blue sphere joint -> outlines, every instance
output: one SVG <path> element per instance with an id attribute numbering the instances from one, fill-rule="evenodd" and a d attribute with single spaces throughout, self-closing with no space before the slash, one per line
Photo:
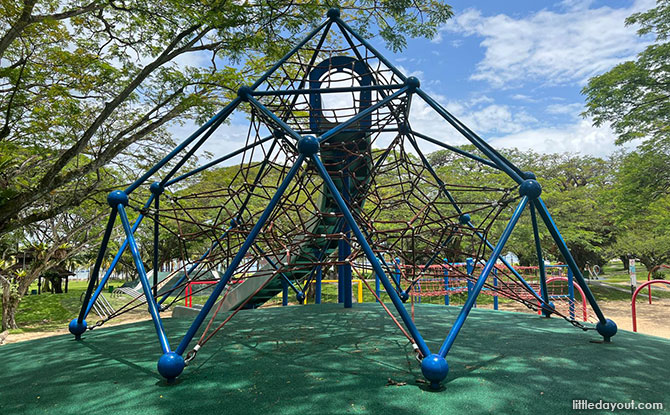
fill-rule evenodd
<path id="1" fill-rule="evenodd" d="M 527 172 L 523 172 L 523 178 L 526 179 L 531 179 L 535 180 L 536 179 L 536 175 L 534 173 L 530 171 L 525 171 Z"/>
<path id="2" fill-rule="evenodd" d="M 156 195 L 156 196 L 161 194 L 164 192 L 164 188 L 161 184 L 160 182 L 153 182 L 150 186 L 150 190 L 152 194 Z"/>
<path id="3" fill-rule="evenodd" d="M 239 98 L 240 98 L 246 102 L 253 91 L 251 87 L 247 85 L 242 85 L 238 90 L 237 94 Z"/>
<path id="4" fill-rule="evenodd" d="M 298 151 L 302 154 L 306 156 L 311 156 L 319 152 L 320 146 L 318 139 L 314 136 L 308 136 L 303 137 L 299 140 L 297 145 Z"/>
<path id="5" fill-rule="evenodd" d="M 543 316 L 549 318 L 554 311 L 555 309 L 555 304 L 552 302 L 550 302 L 546 304 L 549 309 L 548 309 L 544 307 L 542 308 L 542 312 Z"/>
<path id="6" fill-rule="evenodd" d="M 123 191 L 119 190 L 116 190 L 109 193 L 107 200 L 108 204 L 113 208 L 117 208 L 119 204 L 126 206 L 128 205 L 128 198 L 127 194 Z"/>
<path id="7" fill-rule="evenodd" d="M 420 87 L 420 80 L 413 76 L 411 76 L 406 79 L 405 84 L 405 85 L 410 88 L 408 89 L 413 92 L 414 91 L 418 88 Z"/>
<path id="8" fill-rule="evenodd" d="M 159 358 L 157 366 L 159 373 L 166 379 L 168 383 L 171 383 L 181 374 L 185 367 L 185 362 L 183 357 L 174 352 L 169 352 L 164 354 Z"/>
<path id="9" fill-rule="evenodd" d="M 532 179 L 525 179 L 520 185 L 519 189 L 519 193 L 521 196 L 525 196 L 532 200 L 539 198 L 542 192 L 542 188 L 540 184 L 536 180 Z"/>
<path id="10" fill-rule="evenodd" d="M 407 301 L 409 298 L 409 293 L 408 295 L 407 291 L 402 291 L 399 295 L 400 298 L 403 303 Z"/>
<path id="11" fill-rule="evenodd" d="M 404 123 L 399 124 L 398 129 L 399 133 L 404 134 L 406 135 L 411 133 L 411 129 L 409 124 L 408 122 L 404 122 Z"/>
<path id="12" fill-rule="evenodd" d="M 305 294 L 301 291 L 296 294 L 296 299 L 297 297 L 298 302 L 302 304 L 305 299 Z"/>
<path id="13" fill-rule="evenodd" d="M 466 225 L 470 223 L 471 219 L 471 218 L 469 214 L 462 214 L 459 218 L 459 223 L 462 225 Z"/>
<path id="14" fill-rule="evenodd" d="M 616 323 L 610 319 L 606 319 L 606 323 L 598 322 L 596 325 L 596 329 L 599 334 L 603 336 L 605 342 L 610 342 L 610 338 L 616 334 L 618 329 Z"/>
<path id="15" fill-rule="evenodd" d="M 327 17 L 334 20 L 335 19 L 340 17 L 340 9 L 335 7 L 331 8 L 327 11 Z"/>
<path id="16" fill-rule="evenodd" d="M 75 317 L 69 324 L 68 328 L 70 332 L 70 333 L 74 335 L 76 340 L 77 340 L 81 339 L 81 335 L 86 331 L 87 327 L 87 322 L 83 319 L 81 323 L 78 323 L 77 319 Z"/>
<path id="17" fill-rule="evenodd" d="M 449 371 L 449 367 L 447 361 L 442 356 L 435 354 L 431 354 L 423 359 L 421 362 L 421 370 L 424 376 L 430 383 L 431 389 L 440 389 L 440 382 L 446 378 Z"/>

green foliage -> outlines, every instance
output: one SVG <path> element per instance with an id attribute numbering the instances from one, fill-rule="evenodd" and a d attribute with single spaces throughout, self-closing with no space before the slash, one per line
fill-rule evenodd
<path id="1" fill-rule="evenodd" d="M 655 42 L 640 53 L 635 61 L 628 61 L 616 66 L 604 74 L 592 78 L 582 92 L 587 96 L 587 108 L 583 115 L 593 117 L 594 125 L 599 126 L 610 122 L 617 135 L 619 144 L 640 138 L 656 143 L 670 140 L 670 44 L 667 40 L 670 33 L 670 0 L 658 0 L 655 8 L 643 13 L 637 13 L 625 20 L 628 25 L 637 24 L 642 27 L 637 31 L 641 35 L 655 35 Z"/>

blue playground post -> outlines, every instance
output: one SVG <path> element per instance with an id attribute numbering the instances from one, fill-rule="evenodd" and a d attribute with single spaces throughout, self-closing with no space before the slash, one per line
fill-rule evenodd
<path id="1" fill-rule="evenodd" d="M 315 304 L 321 304 L 322 296 L 322 267 L 319 265 L 316 270 L 315 291 Z"/>
<path id="2" fill-rule="evenodd" d="M 447 355 L 475 302 L 489 274 L 495 265 L 520 216 L 528 202 L 528 197 L 524 196 L 516 209 L 499 240 L 491 256 L 485 266 L 473 289 L 472 294 L 468 297 L 440 350 L 438 355 L 443 358 Z"/>
<path id="3" fill-rule="evenodd" d="M 569 267 L 567 271 L 568 287 L 568 295 L 570 300 L 569 307 L 569 312 L 570 318 L 574 320 L 575 318 L 574 294 L 574 277 L 571 269 Z"/>
<path id="4" fill-rule="evenodd" d="M 177 354 L 181 356 L 184 352 L 197 331 L 202 324 L 205 318 L 222 292 L 238 266 L 253 243 L 255 239 L 276 206 L 289 185 L 299 170 L 305 158 L 305 155 L 300 155 L 293 166 L 289 171 L 257 222 L 250 232 L 240 250 L 233 259 L 219 282 L 215 287 L 213 292 L 208 299 L 177 348 Z"/>
<path id="5" fill-rule="evenodd" d="M 98 286 L 93 294 L 88 301 L 84 300 L 82 304 L 82 308 L 85 308 L 84 319 L 88 316 L 94 304 L 99 296 L 121 257 L 128 245 L 127 239 L 125 239 L 112 261 L 105 274 L 98 284 Z M 141 212 L 132 227 L 133 234 L 135 232 L 142 222 L 144 216 Z M 148 208 L 151 204 L 154 196 L 152 194 L 145 204 L 144 209 Z"/>
<path id="6" fill-rule="evenodd" d="M 538 197 L 534 202 L 535 206 L 549 231 L 572 273 L 577 282 L 582 289 L 584 293 L 599 321 L 596 326 L 598 333 L 602 335 L 605 342 L 609 342 L 611 337 L 615 335 L 617 331 L 617 327 L 614 321 L 605 318 L 590 289 L 586 283 L 560 232 L 555 224 L 542 199 Z"/>
<path id="7" fill-rule="evenodd" d="M 288 304 L 288 282 L 283 278 L 281 279 L 282 291 L 282 306 L 287 306 Z"/>
<path id="8" fill-rule="evenodd" d="M 449 284 L 449 266 L 448 268 L 449 263 L 447 258 L 444 258 L 444 262 L 446 265 L 444 268 L 444 289 L 445 287 L 444 303 L 445 305 L 449 305 L 449 293 L 450 289 Z"/>
<path id="9" fill-rule="evenodd" d="M 541 294 L 543 302 L 541 303 L 542 313 L 544 317 L 550 317 L 553 306 L 549 301 L 548 291 L 546 279 L 546 271 L 541 246 L 539 232 L 534 204 L 531 204 L 529 208 L 531 216 L 536 250 L 538 260 Z"/>
<path id="10" fill-rule="evenodd" d="M 493 284 L 494 288 L 498 288 L 498 279 L 497 275 L 498 273 L 498 269 L 494 267 L 493 272 Z M 494 310 L 498 310 L 499 306 L 499 298 L 496 290 L 494 293 L 493 304 Z"/>
<path id="11" fill-rule="evenodd" d="M 473 277 L 474 269 L 474 262 L 473 258 L 467 258 L 466 261 L 466 272 L 469 277 Z M 473 282 L 469 279 L 468 278 L 467 283 L 468 299 L 471 297 L 474 286 Z M 476 309 L 476 302 L 475 300 L 474 306 Z"/>
<path id="12" fill-rule="evenodd" d="M 165 355 L 171 352 L 170 347 L 155 300 L 152 295 L 151 285 L 147 277 L 141 257 L 133 234 L 132 229 L 125 211 L 124 203 L 118 203 L 117 210 L 123 226 L 136 269 L 138 272 L 144 294 L 159 340 L 161 348 Z"/>
<path id="13" fill-rule="evenodd" d="M 79 340 L 88 327 L 84 317 L 88 314 L 86 304 L 89 304 L 94 287 L 98 279 L 99 271 L 106 252 L 106 250 L 117 215 L 117 209 L 113 207 L 109 217 L 105 231 L 92 273 L 89 277 L 89 281 L 80 312 L 77 319 L 72 320 L 69 325 L 69 330 L 75 337 L 75 339 Z M 111 206 L 116 200 L 112 200 L 110 204 Z M 110 199 L 108 196 L 108 202 Z"/>
<path id="14" fill-rule="evenodd" d="M 428 356 L 430 352 L 424 340 L 417 329 L 399 297 L 383 270 L 376 256 L 356 223 L 354 218 L 336 187 L 322 162 L 315 152 L 311 157 L 316 167 L 327 186 L 349 226 L 365 253 L 373 268 L 378 275 L 386 291 L 401 317 L 411 335 L 423 356 Z"/>

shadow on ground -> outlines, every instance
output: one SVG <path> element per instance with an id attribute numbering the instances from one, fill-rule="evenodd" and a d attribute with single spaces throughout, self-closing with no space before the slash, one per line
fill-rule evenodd
<path id="1" fill-rule="evenodd" d="M 203 348 L 175 385 L 167 386 L 155 370 L 160 351 L 151 321 L 89 332 L 80 343 L 67 336 L 59 336 L 0 347 L 0 414 L 58 413 L 97 414 L 104 413 L 261 414 L 328 414 L 357 413 L 386 414 L 541 413 L 557 414 L 572 413 L 572 399 L 603 400 L 613 402 L 662 402 L 669 408 L 670 372 L 670 340 L 621 331 L 611 344 L 591 343 L 599 337 L 594 331 L 584 332 L 559 319 L 543 319 L 532 315 L 476 309 L 471 314 L 448 357 L 451 369 L 443 390 L 434 393 L 415 381 L 422 377 L 410 345 L 377 304 L 362 304 L 346 310 L 337 305 L 273 308 L 240 312 L 218 335 Z M 438 349 L 459 309 L 453 307 L 418 305 L 415 320 L 432 351 Z M 167 318 L 165 326 L 175 347 L 191 321 Z M 387 386 L 389 378 L 406 386 Z"/>

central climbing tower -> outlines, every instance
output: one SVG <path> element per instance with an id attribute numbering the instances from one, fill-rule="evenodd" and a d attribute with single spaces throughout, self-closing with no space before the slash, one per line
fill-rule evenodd
<path id="1" fill-rule="evenodd" d="M 557 316 L 584 330 L 595 329 L 607 342 L 616 332 L 616 324 L 605 318 L 542 199 L 542 189 L 532 172 L 523 172 L 429 96 L 415 77 L 406 77 L 341 19 L 338 9 L 330 9 L 326 20 L 252 85 L 240 87 L 236 98 L 134 183 L 109 195 L 110 217 L 79 316 L 70 322 L 69 331 L 79 339 L 86 332 L 129 310 L 147 305 L 162 349 L 157 370 L 171 383 L 218 329 L 241 308 L 258 308 L 281 292 L 293 290 L 299 303 L 306 301 L 306 293 L 315 291 L 315 302 L 319 303 L 322 273 L 330 271 L 338 275 L 339 301 L 352 308 L 352 273 L 367 285 L 370 276 L 380 281 L 378 300 L 416 351 L 424 375 L 434 389 L 448 376 L 447 356 L 482 290 L 493 290 L 540 312 L 544 317 Z M 471 283 L 470 294 L 442 343 L 429 347 L 404 304 L 420 288 L 421 275 L 437 264 L 445 269 L 445 288 L 450 275 L 456 273 Z M 594 326 L 575 321 L 574 313 L 566 312 L 549 294 L 540 235 L 545 228 L 591 306 Z M 142 291 L 124 306 L 89 326 L 86 318 L 102 294 L 102 289 L 127 248 L 133 260 Z M 203 306 L 194 310 L 192 325 L 173 349 L 163 326 L 161 314 L 184 297 L 186 289 L 213 271 L 220 273 Z M 523 213 L 530 215 L 539 269 L 539 286 L 533 286 L 500 256 Z M 185 172 L 187 162 L 207 140 L 227 132 L 224 122 L 236 111 L 245 112 L 249 126 L 245 143 L 232 153 Z M 166 278 L 160 278 L 159 245 L 174 242 L 180 266 Z M 447 172 L 431 163 L 425 149 L 446 149 L 462 169 Z M 100 273 L 118 217 L 125 239 L 104 275 Z M 142 258 L 136 231 L 146 217 L 153 222 L 152 237 L 141 242 L 151 246 L 152 259 Z M 467 184 L 468 176 L 503 172 L 507 179 L 497 185 Z M 448 130 L 461 134 L 476 150 L 469 151 L 445 143 Z M 432 130 L 413 118 L 415 113 L 434 113 L 443 123 Z M 233 314 L 212 330 L 215 315 L 222 310 Z M 465 261 L 473 265 L 461 270 L 452 264 Z"/>

